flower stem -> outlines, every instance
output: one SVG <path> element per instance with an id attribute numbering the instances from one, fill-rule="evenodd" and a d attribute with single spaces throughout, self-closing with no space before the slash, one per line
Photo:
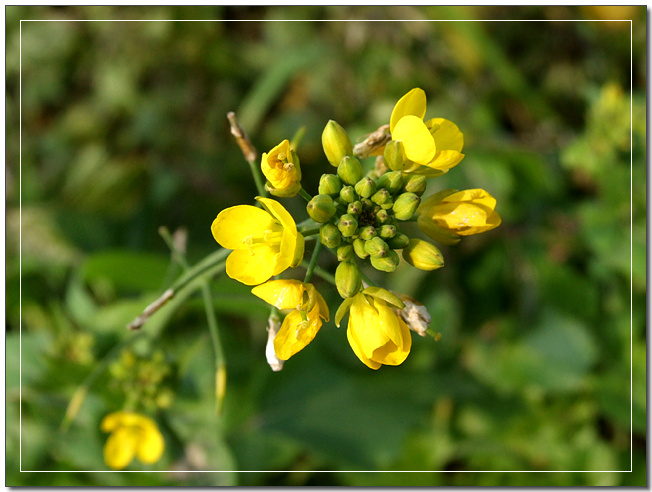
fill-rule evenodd
<path id="1" fill-rule="evenodd" d="M 306 236 L 310 236 L 318 234 L 320 230 L 319 226 L 318 228 L 309 229 L 303 230 L 299 230 L 299 231 L 304 237 Z"/>
<path id="2" fill-rule="evenodd" d="M 231 111 L 227 115 L 231 128 L 231 132 L 242 152 L 245 159 L 249 164 L 252 175 L 259 195 L 263 197 L 267 197 L 268 193 L 265 189 L 260 169 L 257 164 L 257 152 L 246 133 L 238 121 L 235 113 Z"/>
<path id="3" fill-rule="evenodd" d="M 304 282 L 309 282 L 312 277 L 322 246 L 322 244 L 319 240 L 315 245 L 311 258 L 310 262 L 307 267 Z"/>
<path id="4" fill-rule="evenodd" d="M 224 352 L 220 339 L 219 328 L 212 301 L 212 294 L 209 282 L 205 280 L 202 286 L 202 292 L 209 329 L 215 355 L 215 361 L 216 371 L 215 375 L 216 389 L 216 415 L 221 415 L 226 388 L 226 380 L 227 376 Z"/>
<path id="5" fill-rule="evenodd" d="M 302 187 L 299 191 L 299 194 L 308 202 L 310 202 L 311 201 L 313 197 L 303 188 Z"/>

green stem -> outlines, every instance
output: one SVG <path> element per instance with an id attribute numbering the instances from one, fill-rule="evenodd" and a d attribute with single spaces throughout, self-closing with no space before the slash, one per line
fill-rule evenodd
<path id="1" fill-rule="evenodd" d="M 315 228 L 303 230 L 299 230 L 299 231 L 304 237 L 306 236 L 310 236 L 314 235 L 319 234 L 320 230 L 319 226 L 318 228 Z"/>
<path id="2" fill-rule="evenodd" d="M 310 202 L 311 201 L 313 197 L 307 192 L 306 193 L 305 189 L 301 188 L 299 191 L 299 194 L 308 202 Z"/>
<path id="3" fill-rule="evenodd" d="M 226 366 L 224 352 L 220 339 L 219 328 L 212 301 L 212 292 L 208 280 L 205 280 L 202 285 L 202 293 L 212 342 L 215 355 L 215 361 L 216 371 L 215 375 L 216 393 L 216 414 L 220 415 L 222 409 L 226 386 Z"/>
<path id="4" fill-rule="evenodd" d="M 321 251 L 322 246 L 322 242 L 317 242 L 313 251 L 311 259 L 306 270 L 306 273 L 304 281 L 305 283 L 309 282 L 312 277 L 314 271 L 316 266 L 317 260 Z"/>
<path id="5" fill-rule="evenodd" d="M 333 285 L 336 285 L 335 277 L 331 274 L 318 266 L 316 266 L 313 270 L 313 274 L 314 274 L 329 282 Z M 305 262 L 302 262 L 302 266 L 307 269 L 309 267 L 309 263 L 307 261 L 303 261 Z"/>
<path id="6" fill-rule="evenodd" d="M 263 197 L 267 197 L 268 193 L 264 186 L 261 172 L 256 162 L 254 161 L 248 161 L 250 168 L 257 190 L 259 196 Z"/>

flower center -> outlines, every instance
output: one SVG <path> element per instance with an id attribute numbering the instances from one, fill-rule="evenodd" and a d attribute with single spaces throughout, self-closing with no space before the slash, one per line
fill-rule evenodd
<path id="1" fill-rule="evenodd" d="M 246 236 L 241 242 L 246 245 L 249 250 L 250 255 L 255 256 L 254 245 L 259 244 L 264 244 L 271 248 L 279 247 L 283 235 L 282 231 L 276 231 L 268 229 L 263 232 L 262 236 Z"/>

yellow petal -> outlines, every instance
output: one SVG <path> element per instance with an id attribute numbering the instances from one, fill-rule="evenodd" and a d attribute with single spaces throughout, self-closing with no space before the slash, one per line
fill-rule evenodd
<path id="1" fill-rule="evenodd" d="M 384 346 L 376 350 L 374 354 L 374 360 L 386 365 L 399 365 L 404 362 L 408 355 L 411 348 L 411 338 L 408 327 L 401 318 L 396 318 L 400 344 L 396 345 L 394 342 L 388 343 Z"/>
<path id="2" fill-rule="evenodd" d="M 419 88 L 414 88 L 398 100 L 394 108 L 390 120 L 390 131 L 393 135 L 396 124 L 405 116 L 410 115 L 415 116 L 421 120 L 424 118 L 427 107 L 426 96 L 424 91 Z"/>
<path id="3" fill-rule="evenodd" d="M 247 249 L 234 250 L 229 256 L 226 261 L 226 272 L 229 277 L 239 281 L 247 285 L 256 285 L 265 282 L 274 275 L 273 270 L 276 259 L 276 255 L 274 251 L 265 244 L 253 244 L 251 250 Z"/>
<path id="4" fill-rule="evenodd" d="M 415 116 L 408 115 L 400 119 L 392 132 L 392 138 L 395 140 L 400 140 L 403 144 L 406 156 L 411 161 L 424 165 L 430 162 L 434 157 L 436 150 L 435 142 L 431 134 L 421 119 Z"/>
<path id="5" fill-rule="evenodd" d="M 153 464 L 159 460 L 164 450 L 164 440 L 162 435 L 154 422 L 150 420 L 150 422 L 142 427 L 137 449 L 137 456 L 140 461 L 146 464 Z"/>
<path id="6" fill-rule="evenodd" d="M 347 330 L 347 338 L 356 356 L 366 365 L 370 368 L 376 370 L 380 368 L 381 364 L 365 356 L 360 345 L 360 341 L 359 340 L 351 328 L 350 321 L 349 323 L 349 327 Z"/>
<path id="7" fill-rule="evenodd" d="M 100 427 L 103 432 L 110 432 L 122 426 L 136 426 L 140 424 L 140 419 L 143 417 L 133 412 L 121 411 L 117 411 L 105 416 Z"/>
<path id="8" fill-rule="evenodd" d="M 398 318 L 392 310 L 382 301 L 375 301 L 374 305 L 378 313 L 378 326 L 395 346 L 402 346 L 402 341 L 400 327 L 398 323 Z"/>
<path id="9" fill-rule="evenodd" d="M 129 465 L 135 456 L 138 443 L 139 429 L 136 427 L 119 427 L 109 436 L 104 447 L 104 455 L 105 463 L 110 467 L 114 469 L 122 469 Z"/>
<path id="10" fill-rule="evenodd" d="M 386 344 L 389 339 L 379 325 L 378 311 L 365 300 L 363 295 L 359 294 L 362 297 L 355 299 L 351 306 L 348 329 L 351 333 L 352 337 L 357 340 L 358 346 L 366 358 L 373 359 L 373 354 L 376 349 Z"/>
<path id="11" fill-rule="evenodd" d="M 274 339 L 274 347 L 276 354 L 279 359 L 286 360 L 301 350 L 314 339 L 322 324 L 318 315 L 305 326 L 302 325 L 303 319 L 299 311 L 295 310 L 288 314 L 284 320 L 281 328 Z"/>
<path id="12" fill-rule="evenodd" d="M 273 229 L 275 224 L 272 216 L 268 213 L 260 208 L 248 205 L 239 205 L 222 210 L 213 222 L 211 230 L 216 241 L 223 247 L 229 249 L 237 249 L 243 247 L 242 240 L 249 236 L 260 237 L 265 230 L 269 229 Z"/>
<path id="13" fill-rule="evenodd" d="M 252 293 L 269 304 L 274 306 L 279 309 L 296 309 L 302 304 L 303 300 L 304 284 L 297 280 L 289 279 L 291 280 L 273 280 L 257 286 L 252 289 Z"/>
<path id="14" fill-rule="evenodd" d="M 443 118 L 434 118 L 426 122 L 427 128 L 432 128 L 436 125 L 437 129 L 432 133 L 436 144 L 437 149 L 442 151 L 447 150 L 453 150 L 459 152 L 463 151 L 464 141 L 463 135 L 456 124 Z"/>
<path id="15" fill-rule="evenodd" d="M 444 150 L 435 154 L 435 158 L 429 163 L 425 165 L 431 169 L 443 171 L 447 172 L 450 169 L 459 164 L 464 157 L 464 154 L 454 150 Z"/>
<path id="16" fill-rule="evenodd" d="M 496 203 L 496 199 L 483 189 L 471 189 L 458 192 L 448 196 L 445 198 L 444 202 L 472 202 L 476 204 L 482 205 L 492 210 L 495 208 Z"/>
<path id="17" fill-rule="evenodd" d="M 294 236 L 297 234 L 295 221 L 286 209 L 277 201 L 272 199 L 261 197 L 256 197 L 256 200 L 260 202 L 263 206 L 282 226 L 282 227 L 294 232 Z"/>

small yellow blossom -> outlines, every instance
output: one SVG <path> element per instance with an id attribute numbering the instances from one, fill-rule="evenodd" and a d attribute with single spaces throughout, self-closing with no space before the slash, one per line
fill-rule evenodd
<path id="1" fill-rule="evenodd" d="M 280 329 L 273 340 L 274 349 L 277 357 L 282 361 L 288 360 L 292 356 L 301 350 L 313 340 L 322 325 L 322 319 L 329 321 L 329 310 L 323 298 L 312 284 L 290 279 L 288 280 L 273 280 L 253 288 L 252 293 L 263 300 L 279 309 L 293 309 L 285 318 Z"/>
<path id="2" fill-rule="evenodd" d="M 301 188 L 301 172 L 299 159 L 297 155 L 290 147 L 289 141 L 285 139 L 268 153 L 263 153 L 261 161 L 261 170 L 267 179 L 266 188 L 272 195 L 283 197 L 291 197 L 296 195 Z"/>
<path id="3" fill-rule="evenodd" d="M 396 315 L 392 308 L 403 308 L 404 304 L 394 295 L 383 289 L 369 287 L 360 293 L 344 301 L 336 316 L 336 322 L 338 326 L 345 309 L 350 308 L 347 332 L 347 338 L 356 356 L 366 365 L 372 369 L 378 369 L 382 365 L 400 365 L 408 356 L 411 346 L 411 337 L 408 327 L 402 319 Z"/>
<path id="4" fill-rule="evenodd" d="M 465 155 L 461 153 L 463 146 L 463 135 L 455 124 L 443 118 L 434 118 L 427 121 L 423 121 L 426 111 L 426 94 L 421 88 L 414 88 L 406 94 L 398 101 L 393 110 L 390 121 L 390 132 L 393 140 L 401 142 L 407 160 L 402 171 L 408 174 L 420 174 L 430 177 L 437 176 L 445 173 L 460 162 Z"/>
<path id="5" fill-rule="evenodd" d="M 214 238 L 222 247 L 233 250 L 226 262 L 226 272 L 228 276 L 247 285 L 258 285 L 289 268 L 297 266 L 302 261 L 304 250 L 304 238 L 297 230 L 294 219 L 280 203 L 272 199 L 260 197 L 255 197 L 265 208 L 263 209 L 248 205 L 241 205 L 228 208 L 220 212 L 211 227 Z"/>
<path id="6" fill-rule="evenodd" d="M 106 416 L 101 423 L 101 431 L 110 433 L 104 448 L 104 457 L 106 465 L 117 470 L 123 469 L 130 464 L 135 457 L 144 464 L 153 464 L 159 460 L 164 450 L 164 439 L 156 424 L 152 419 L 134 412 L 118 411 Z"/>
<path id="7" fill-rule="evenodd" d="M 473 235 L 488 231 L 497 227 L 501 224 L 501 218 L 495 210 L 496 199 L 483 189 L 472 189 L 463 191 L 447 190 L 432 195 L 422 202 L 417 211 L 418 216 L 417 223 L 420 229 L 427 235 L 433 239 L 446 244 L 454 244 L 460 241 L 460 236 Z"/>

